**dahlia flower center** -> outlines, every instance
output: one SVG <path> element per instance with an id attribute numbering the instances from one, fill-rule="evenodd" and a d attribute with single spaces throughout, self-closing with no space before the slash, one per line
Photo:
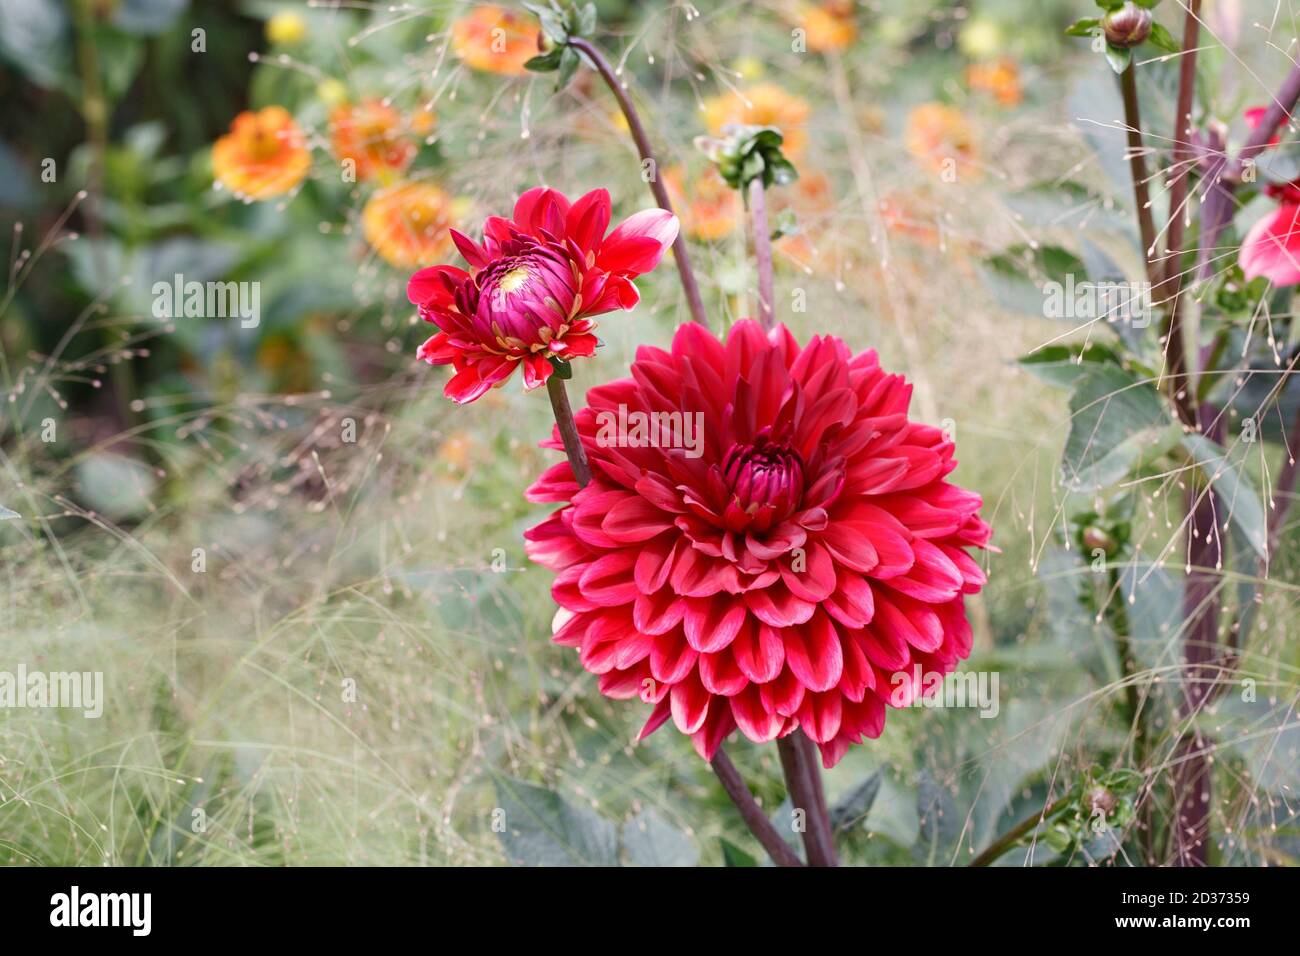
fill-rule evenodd
<path id="1" fill-rule="evenodd" d="M 503 292 L 509 294 L 516 291 L 527 282 L 531 275 L 526 266 L 518 266 L 505 273 L 497 282 L 497 287 Z"/>
<path id="2" fill-rule="evenodd" d="M 761 439 L 756 444 L 734 444 L 724 458 L 722 473 L 729 492 L 728 513 L 729 523 L 735 524 L 738 518 L 745 527 L 752 523 L 760 530 L 789 516 L 799 505 L 804 489 L 803 464 L 798 454 L 787 445 Z"/>

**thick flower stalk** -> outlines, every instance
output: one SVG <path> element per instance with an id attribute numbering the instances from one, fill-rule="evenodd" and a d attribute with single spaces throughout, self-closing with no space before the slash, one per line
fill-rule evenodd
<path id="1" fill-rule="evenodd" d="M 944 480 L 954 467 L 953 445 L 940 430 L 907 420 L 910 389 L 901 376 L 884 373 L 872 350 L 854 356 L 840 339 L 817 336 L 802 348 L 782 325 L 765 334 L 753 321 L 743 321 L 721 342 L 696 323 L 680 327 L 669 351 L 642 346 L 628 378 L 592 389 L 574 418 L 594 478 L 581 489 L 567 461 L 551 467 L 530 489 L 529 498 L 563 506 L 526 534 L 530 557 L 555 571 L 555 642 L 578 649 L 583 667 L 598 676 L 601 692 L 616 699 L 638 696 L 653 707 L 642 738 L 671 719 L 707 760 L 735 728 L 756 743 L 801 730 L 819 746 L 824 765 L 833 766 L 852 744 L 882 733 L 886 705 L 907 706 L 920 691 L 915 674 L 947 673 L 972 649 L 963 596 L 978 591 L 986 577 L 967 549 L 987 545 L 991 529 L 978 515 L 981 498 Z"/>
<path id="2" fill-rule="evenodd" d="M 635 306 L 640 296 L 632 280 L 655 267 L 678 234 L 678 222 L 672 214 L 656 208 L 639 212 L 606 235 L 611 216 L 610 196 L 605 189 L 594 190 L 571 204 L 565 196 L 552 189 L 534 188 L 517 199 L 512 218 L 490 217 L 485 223 L 481 245 L 453 229 L 450 235 L 472 271 L 442 264 L 418 271 L 408 282 L 408 296 L 422 317 L 440 330 L 420 346 L 419 357 L 433 365 L 451 364 L 456 371 L 445 387 L 445 395 L 459 403 L 469 403 L 505 381 L 520 367 L 526 389 L 543 385 L 555 370 L 554 362 L 592 355 L 598 343 L 592 316 Z"/>

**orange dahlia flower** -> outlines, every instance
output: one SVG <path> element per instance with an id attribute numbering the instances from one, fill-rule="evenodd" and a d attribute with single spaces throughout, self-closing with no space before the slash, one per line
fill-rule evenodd
<path id="1" fill-rule="evenodd" d="M 330 118 L 332 148 L 339 161 L 351 160 L 355 165 L 357 180 L 365 180 L 379 175 L 400 173 L 409 165 L 416 153 L 416 145 L 406 136 L 400 112 L 376 98 L 356 104 L 342 104 L 333 111 Z"/>
<path id="2" fill-rule="evenodd" d="M 808 49 L 818 52 L 842 52 L 852 44 L 857 35 L 857 26 L 853 14 L 854 4 L 845 0 L 827 0 L 818 4 L 797 4 L 791 22 L 804 29 Z"/>
<path id="3" fill-rule="evenodd" d="M 736 229 L 740 205 L 738 193 L 724 182 L 713 167 L 703 174 L 687 182 L 684 172 L 679 166 L 664 170 L 665 184 L 675 208 L 679 213 L 683 228 L 690 237 L 703 241 L 716 241 L 731 235 Z"/>
<path id="4" fill-rule="evenodd" d="M 775 83 L 763 83 L 745 90 L 711 98 L 705 102 L 705 118 L 708 130 L 716 136 L 726 124 L 776 126 L 784 136 L 783 149 L 787 155 L 798 155 L 806 144 L 807 136 L 805 127 L 810 113 L 810 107 L 806 101 L 787 92 Z"/>
<path id="5" fill-rule="evenodd" d="M 362 213 L 363 232 L 367 242 L 389 263 L 400 268 L 417 268 L 439 260 L 451 250 L 452 201 L 444 191 L 430 184 L 421 182 L 402 182 L 375 193 L 366 204 Z"/>
<path id="6" fill-rule="evenodd" d="M 228 134 L 219 138 L 213 148 L 213 167 L 216 181 L 239 197 L 262 200 L 286 193 L 298 186 L 306 176 L 311 162 L 304 136 L 288 111 L 279 106 L 270 106 L 256 112 L 246 111 L 235 117 Z"/>
<path id="7" fill-rule="evenodd" d="M 1022 92 L 1017 64 L 1009 58 L 1002 58 L 994 62 L 973 64 L 968 67 L 966 73 L 967 82 L 971 90 L 991 95 L 1000 106 L 1011 107 L 1018 105 L 1022 99 Z"/>
<path id="8" fill-rule="evenodd" d="M 904 140 L 909 153 L 928 169 L 941 173 L 951 167 L 957 173 L 973 172 L 976 153 L 974 133 L 963 114 L 953 106 L 932 102 L 915 107 L 909 115 Z"/>
<path id="9" fill-rule="evenodd" d="M 482 5 L 455 21 L 452 27 L 452 42 L 454 51 L 466 65 L 472 68 L 503 75 L 518 76 L 527 73 L 524 64 L 539 52 L 537 44 L 539 25 L 533 17 L 493 5 Z"/>

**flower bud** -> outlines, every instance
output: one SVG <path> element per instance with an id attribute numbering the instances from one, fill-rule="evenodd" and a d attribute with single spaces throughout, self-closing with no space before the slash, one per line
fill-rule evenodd
<path id="1" fill-rule="evenodd" d="M 1082 542 L 1085 548 L 1090 552 L 1100 549 L 1108 556 L 1113 556 L 1117 547 L 1117 541 L 1102 528 L 1095 526 L 1089 526 L 1082 531 Z"/>
<path id="2" fill-rule="evenodd" d="M 1108 817 L 1117 805 L 1116 796 L 1104 787 L 1098 786 L 1089 790 L 1085 796 L 1086 805 L 1090 814 L 1094 814 L 1099 810 Z"/>
<path id="3" fill-rule="evenodd" d="M 1109 13 L 1104 17 L 1101 24 L 1107 41 L 1111 46 L 1123 49 L 1134 47 L 1145 41 L 1150 35 L 1153 20 L 1153 16 L 1150 10 L 1136 5 L 1132 0 L 1128 0 L 1121 9 Z"/>

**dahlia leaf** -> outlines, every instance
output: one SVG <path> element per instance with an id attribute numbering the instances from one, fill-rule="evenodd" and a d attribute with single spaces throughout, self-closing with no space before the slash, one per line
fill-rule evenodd
<path id="1" fill-rule="evenodd" d="M 1071 424 L 1062 464 L 1063 482 L 1073 491 L 1091 491 L 1113 484 L 1127 475 L 1143 456 L 1167 451 L 1175 444 L 1179 433 L 1154 386 L 1121 369 L 1107 365 L 1099 365 L 1080 379 L 1070 400 Z"/>
<path id="2" fill-rule="evenodd" d="M 1052 317 L 1049 307 L 1056 283 L 1063 290 L 1087 279 L 1087 270 L 1081 258 L 1060 246 L 1046 245 L 1033 248 L 1021 242 L 985 260 L 980 269 L 984 282 L 1001 305 L 1016 313 L 1041 317 Z"/>
<path id="3" fill-rule="evenodd" d="M 1065 30 L 1066 35 L 1078 37 L 1092 37 L 1101 24 L 1099 18 L 1084 18 L 1075 22 Z"/>
<path id="4" fill-rule="evenodd" d="M 756 867 L 760 865 L 754 857 L 725 838 L 720 838 L 719 842 L 722 850 L 724 865 L 728 867 Z"/>
<path id="5" fill-rule="evenodd" d="M 1132 60 L 1132 50 L 1125 48 L 1117 47 L 1107 42 L 1105 49 L 1105 56 L 1113 71 L 1117 74 L 1123 73 L 1129 66 Z"/>
<path id="6" fill-rule="evenodd" d="M 1181 52 L 1181 46 L 1168 29 L 1157 22 L 1152 22 L 1148 39 L 1156 47 L 1166 52 L 1175 54 Z"/>
<path id="7" fill-rule="evenodd" d="M 857 828 L 864 823 L 874 804 L 881 788 L 881 771 L 877 770 L 856 786 L 831 809 L 831 821 L 835 831 L 840 832 Z"/>
<path id="8" fill-rule="evenodd" d="M 1245 541 L 1260 559 L 1267 558 L 1267 525 L 1263 506 L 1252 482 L 1243 473 L 1241 460 L 1229 461 L 1229 451 L 1201 434 L 1188 434 L 1183 437 L 1183 445 L 1193 457 L 1214 488 L 1219 523 L 1228 522 L 1239 531 Z"/>
<path id="9" fill-rule="evenodd" d="M 547 788 L 505 776 L 495 776 L 496 790 L 502 817 L 499 835 L 507 856 L 518 866 L 615 866 L 618 862 L 618 839 L 615 825 L 588 809 L 571 804 L 559 794 Z"/>
<path id="10" fill-rule="evenodd" d="M 1019 364 L 1032 375 L 1052 385 L 1071 388 L 1078 383 L 1079 379 L 1093 371 L 1097 365 L 1111 365 L 1117 367 L 1122 365 L 1122 358 L 1110 347 L 1096 343 L 1090 343 L 1081 347 L 1068 344 L 1054 345 L 1039 349 L 1018 359 Z"/>
<path id="11" fill-rule="evenodd" d="M 621 842 L 628 862 L 636 866 L 659 867 L 693 867 L 699 862 L 699 852 L 695 844 L 685 833 L 671 825 L 653 808 L 647 808 L 623 824 L 621 834 Z"/>

